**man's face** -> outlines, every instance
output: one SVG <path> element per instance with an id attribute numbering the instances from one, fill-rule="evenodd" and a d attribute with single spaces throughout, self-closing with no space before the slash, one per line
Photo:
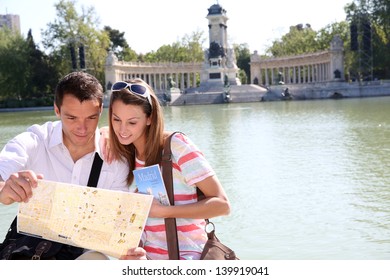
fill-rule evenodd
<path id="1" fill-rule="evenodd" d="M 76 149 L 79 153 L 81 149 L 85 149 L 88 154 L 94 147 L 94 137 L 95 131 L 98 125 L 99 118 L 102 111 L 102 107 L 99 104 L 98 100 L 87 100 L 81 103 L 77 98 L 69 94 L 65 94 L 63 100 L 61 108 L 55 107 L 56 114 L 61 120 L 63 128 L 63 137 L 64 143 L 71 153 Z"/>

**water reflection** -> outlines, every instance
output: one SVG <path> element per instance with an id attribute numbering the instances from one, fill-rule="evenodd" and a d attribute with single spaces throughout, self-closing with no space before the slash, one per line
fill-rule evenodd
<path id="1" fill-rule="evenodd" d="M 173 107 L 164 107 L 167 130 L 184 132 L 199 146 L 215 169 L 231 200 L 233 210 L 231 216 L 212 219 L 216 222 L 218 236 L 238 252 L 242 259 L 390 259 L 389 221 L 390 215 L 390 156 L 390 97 L 376 98 L 290 102 L 275 102 Z M 1 145 L 19 130 L 24 130 L 27 120 L 41 123 L 55 116 L 51 111 L 32 114 L 19 112 L 8 124 L 2 121 L 10 115 L 1 114 L 0 123 L 1 130 L 0 141 Z M 105 113 L 101 125 L 108 124 Z M 6 227 L 0 223 L 0 228 L 4 232 Z"/>

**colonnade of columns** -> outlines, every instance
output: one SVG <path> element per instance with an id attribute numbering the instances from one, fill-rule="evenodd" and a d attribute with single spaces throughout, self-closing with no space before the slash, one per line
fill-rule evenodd
<path id="1" fill-rule="evenodd" d="M 259 68 L 255 77 L 257 77 L 257 81 L 252 83 L 259 84 L 268 85 L 277 84 L 280 82 L 287 84 L 298 84 L 316 82 L 322 82 L 331 80 L 330 69 L 330 62 L 314 64 L 292 66 L 274 67 L 270 66 L 270 67 Z"/>
<path id="2" fill-rule="evenodd" d="M 287 57 L 265 58 L 261 57 L 256 51 L 251 55 L 250 59 L 251 83 L 268 86 L 282 82 L 286 84 L 299 84 L 340 80 L 344 79 L 344 71 L 343 42 L 338 35 L 335 35 L 331 41 L 329 50 Z"/>
<path id="3" fill-rule="evenodd" d="M 200 78 L 200 72 L 175 72 L 163 73 L 165 72 L 156 73 L 130 72 L 126 72 L 122 70 L 118 74 L 118 80 L 126 80 L 136 78 L 141 78 L 146 82 L 156 91 L 164 91 L 168 89 L 169 79 L 175 83 L 175 87 L 183 91 L 187 88 L 193 87 L 197 87 L 197 82 Z"/>
<path id="4" fill-rule="evenodd" d="M 185 62 L 175 63 L 170 62 L 164 63 L 153 63 L 129 62 L 119 61 L 115 54 L 110 51 L 108 57 L 106 58 L 105 71 L 106 88 L 110 89 L 112 84 L 118 81 L 136 78 L 141 78 L 146 82 L 158 93 L 164 92 L 170 87 L 178 88 L 182 93 L 186 88 L 196 87 L 200 80 L 200 76 L 202 67 L 202 63 L 183 63 Z"/>
<path id="5" fill-rule="evenodd" d="M 251 56 L 250 66 L 251 64 L 251 73 L 252 83 L 266 86 L 278 84 L 282 82 L 285 84 L 301 84 L 317 82 L 325 82 L 330 81 L 335 78 L 333 72 L 337 69 L 332 69 L 333 61 L 332 53 L 328 51 L 324 51 L 316 53 L 300 55 L 298 56 L 262 59 L 256 52 Z"/>
<path id="6" fill-rule="evenodd" d="M 329 50 L 289 57 L 265 58 L 260 57 L 256 51 L 251 55 L 250 60 L 251 83 L 268 86 L 282 82 L 286 84 L 300 84 L 318 82 L 325 82 L 339 80 L 344 78 L 343 43 L 339 36 L 335 36 L 332 41 Z M 185 63 L 185 62 L 174 63 L 170 62 L 164 63 L 153 63 L 127 62 L 119 61 L 113 52 L 110 52 L 106 59 L 105 72 L 106 87 L 110 89 L 110 84 L 120 80 L 130 79 L 136 77 L 140 77 L 148 83 L 158 92 L 165 92 L 168 88 L 169 79 L 175 83 L 175 87 L 180 89 L 183 93 L 186 89 L 193 87 L 198 87 L 201 80 L 202 68 L 204 63 L 200 62 Z"/>

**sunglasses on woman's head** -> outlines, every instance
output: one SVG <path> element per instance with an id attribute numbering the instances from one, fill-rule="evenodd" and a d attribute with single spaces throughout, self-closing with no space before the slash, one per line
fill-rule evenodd
<path id="1" fill-rule="evenodd" d="M 111 91 L 119 91 L 124 89 L 128 89 L 131 93 L 141 96 L 147 99 L 150 105 L 152 105 L 150 94 L 148 89 L 144 86 L 139 84 L 135 84 L 122 81 L 121 81 L 114 83 L 111 88 Z"/>

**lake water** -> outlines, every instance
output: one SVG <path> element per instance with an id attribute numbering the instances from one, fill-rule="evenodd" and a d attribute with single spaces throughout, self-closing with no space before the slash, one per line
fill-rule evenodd
<path id="1" fill-rule="evenodd" d="M 296 260 L 345 260 L 390 259 L 390 97 L 376 98 L 252 103 L 173 107 L 164 107 L 167 130 L 179 130 L 185 132 L 202 150 L 215 169 L 231 201 L 232 215 L 212 219 L 216 225 L 216 232 L 220 239 L 233 248 L 241 259 Z M 55 119 L 53 111 L 0 113 L 0 148 L 15 134 L 25 130 L 29 125 Z M 16 211 L 16 205 L 10 206 L 0 205 L 0 238 L 2 239 Z M 101 125 L 108 124 L 105 112 Z"/>

